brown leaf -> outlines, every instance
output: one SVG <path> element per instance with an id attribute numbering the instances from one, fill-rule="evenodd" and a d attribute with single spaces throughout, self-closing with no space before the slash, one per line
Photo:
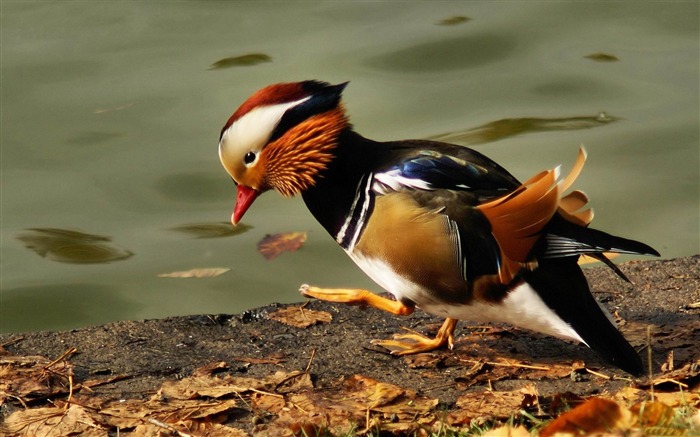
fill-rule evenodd
<path id="1" fill-rule="evenodd" d="M 192 419 L 206 419 L 219 414 L 236 409 L 238 405 L 236 399 L 219 400 L 159 398 L 155 397 L 146 402 L 138 399 L 129 399 L 125 401 L 114 401 L 104 406 L 99 412 L 102 416 L 104 421 L 110 425 L 125 428 L 133 427 L 147 423 L 150 419 L 173 424 L 183 420 Z"/>
<path id="2" fill-rule="evenodd" d="M 227 272 L 231 270 L 230 268 L 196 268 L 191 270 L 183 271 L 178 271 L 167 273 L 158 274 L 158 277 L 171 278 L 202 278 L 215 277 Z"/>
<path id="3" fill-rule="evenodd" d="M 299 249 L 305 242 L 307 238 L 307 234 L 304 232 L 290 232 L 286 233 L 281 233 L 270 235 L 266 235 L 258 244 L 257 248 L 266 260 L 273 260 L 283 252 L 286 251 L 293 252 Z"/>
<path id="4" fill-rule="evenodd" d="M 405 390 L 392 384 L 380 382 L 370 378 L 359 375 L 355 375 L 347 380 L 345 386 L 346 390 L 350 393 L 349 397 L 360 402 L 366 403 L 366 408 L 375 408 L 387 405 L 405 393 Z"/>
<path id="5" fill-rule="evenodd" d="M 522 389 L 513 391 L 503 392 L 488 390 L 477 392 L 468 393 L 458 398 L 456 404 L 457 408 L 448 415 L 448 423 L 453 424 L 469 424 L 473 419 L 506 418 L 518 413 L 520 410 L 535 407 L 538 403 L 538 397 L 536 389 L 532 386 L 527 386 Z"/>
<path id="6" fill-rule="evenodd" d="M 319 323 L 330 323 L 332 319 L 332 315 L 328 312 L 311 310 L 303 308 L 303 306 L 291 306 L 272 313 L 268 314 L 268 318 L 294 327 L 303 328 Z"/>
<path id="7" fill-rule="evenodd" d="M 577 435 L 628 429 L 631 422 L 631 414 L 628 410 L 621 407 L 613 401 L 597 397 L 590 399 L 583 404 L 560 416 L 543 428 L 540 433 L 540 437 L 548 437 L 560 433 L 569 433 Z"/>
<path id="8" fill-rule="evenodd" d="M 500 427 L 491 429 L 482 434 L 481 433 L 481 437 L 530 437 L 530 433 L 523 425 L 514 428 L 510 425 L 505 425 Z"/>
<path id="9" fill-rule="evenodd" d="M 251 396 L 251 400 L 254 411 L 263 411 L 267 414 L 278 414 L 282 409 L 286 407 L 286 401 L 284 397 L 271 394 L 261 393 L 253 393 Z"/>
<path id="10" fill-rule="evenodd" d="M 638 417 L 638 424 L 644 427 L 649 427 L 668 426 L 673 419 L 674 415 L 674 410 L 669 406 L 660 402 L 641 402 L 631 407 L 630 411 Z"/>
<path id="11" fill-rule="evenodd" d="M 308 390 L 288 394 L 287 404 L 295 407 L 278 410 L 279 417 L 269 424 L 255 429 L 258 433 L 268 435 L 289 435 L 290 428 L 301 430 L 315 430 L 334 429 L 333 435 L 344 435 L 342 431 L 348 431 L 359 424 L 365 425 L 368 429 L 358 432 L 362 434 L 367 431 L 375 432 L 381 430 L 409 435 L 421 427 L 421 424 L 433 424 L 437 419 L 435 412 L 438 400 L 417 396 L 415 392 L 359 375 L 345 379 L 341 390 L 326 391 Z M 271 403 L 274 408 L 279 408 L 283 403 L 268 398 L 264 401 Z M 312 435 L 324 435 L 323 432 L 317 433 Z"/>
<path id="12" fill-rule="evenodd" d="M 42 397 L 66 392 L 69 375 L 73 375 L 73 366 L 66 360 L 70 352 L 66 352 L 63 356 L 51 363 L 47 358 L 39 356 L 4 356 L 0 358 L 0 406 L 8 396 L 23 398 Z"/>
<path id="13" fill-rule="evenodd" d="M 176 399 L 194 399 L 203 397 L 210 398 L 219 398 L 233 394 L 260 391 L 277 391 L 281 393 L 294 390 L 309 389 L 313 387 L 309 375 L 301 371 L 287 372 L 279 371 L 263 379 L 244 377 L 233 377 L 227 374 L 219 377 L 205 374 L 198 374 L 176 381 L 167 381 L 163 383 L 159 392 L 159 396 Z"/>
<path id="14" fill-rule="evenodd" d="M 67 409 L 56 407 L 36 408 L 16 411 L 7 418 L 0 426 L 0 435 L 30 435 L 38 437 L 61 436 L 107 436 L 107 430 L 98 425 L 83 407 L 76 405 L 72 405 Z"/>

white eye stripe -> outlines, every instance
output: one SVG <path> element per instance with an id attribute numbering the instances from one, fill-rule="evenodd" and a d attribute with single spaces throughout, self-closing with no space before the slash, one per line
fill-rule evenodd
<path id="1" fill-rule="evenodd" d="M 220 143 L 220 148 L 227 149 L 234 149 L 244 153 L 250 151 L 259 152 L 271 136 L 273 131 L 286 111 L 290 108 L 295 106 L 309 99 L 309 96 L 305 98 L 291 102 L 273 105 L 257 107 L 235 121 L 223 134 Z"/>

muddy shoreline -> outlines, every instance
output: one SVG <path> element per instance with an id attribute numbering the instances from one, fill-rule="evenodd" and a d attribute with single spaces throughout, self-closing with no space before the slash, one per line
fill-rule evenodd
<path id="1" fill-rule="evenodd" d="M 5 356 L 44 356 L 52 361 L 73 346 L 78 351 L 70 357 L 76 381 L 103 379 L 106 383 L 92 387 L 95 395 L 108 399 L 146 399 L 154 394 L 164 381 L 181 379 L 202 366 L 224 361 L 230 374 L 258 378 L 279 371 L 308 371 L 317 390 L 338 388 L 338 382 L 357 374 L 410 389 L 426 397 L 438 399 L 441 407 L 449 410 L 463 393 L 488 387 L 498 390 L 514 390 L 532 383 L 542 397 L 563 392 L 586 396 L 616 391 L 635 382 L 629 375 L 605 363 L 585 347 L 506 326 L 474 326 L 462 321 L 456 330 L 455 349 L 407 357 L 396 357 L 370 344 L 371 339 L 388 338 L 405 328 L 432 335 L 439 327 L 442 320 L 420 312 L 405 318 L 393 316 L 376 310 L 311 301 L 301 309 L 328 312 L 332 321 L 299 329 L 267 317 L 282 308 L 301 306 L 273 304 L 234 315 L 199 315 L 140 321 L 121 321 L 99 326 L 60 332 L 36 332 L 0 335 L 0 342 Z M 652 368 L 656 374 L 668 368 L 669 353 L 673 353 L 672 366 L 679 368 L 700 359 L 700 255 L 670 260 L 634 261 L 619 265 L 634 283 L 628 285 L 604 267 L 587 268 L 586 274 L 596 297 L 616 315 L 621 331 L 642 354 L 646 364 L 647 327 L 651 327 Z M 560 376 L 554 377 L 537 368 L 565 370 Z M 605 375 L 608 379 L 589 373 L 586 369 Z M 574 369 L 575 377 L 566 374 L 567 368 Z M 511 365 L 509 372 L 498 370 Z"/>

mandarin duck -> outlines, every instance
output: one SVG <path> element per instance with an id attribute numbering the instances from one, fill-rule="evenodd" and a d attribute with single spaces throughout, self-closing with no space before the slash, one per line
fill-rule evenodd
<path id="1" fill-rule="evenodd" d="M 299 194 L 314 217 L 368 276 L 393 296 L 394 300 L 362 289 L 328 289 L 303 285 L 300 292 L 309 298 L 375 307 L 396 315 L 410 315 L 416 308 L 447 319 L 433 339 L 411 332 L 375 342 L 401 355 L 428 351 L 452 345 L 457 321 L 500 322 L 585 344 L 609 362 L 636 376 L 644 372 L 640 357 L 593 297 L 578 261 L 583 254 L 603 261 L 625 279 L 623 274 L 604 254 L 609 253 L 660 255 L 648 245 L 588 228 L 593 212 L 584 208 L 588 199 L 580 190 L 566 194 L 584 164 L 586 154 L 582 148 L 569 175 L 561 178 L 558 169 L 545 171 L 522 183 L 494 161 L 467 147 L 426 140 L 376 142 L 354 132 L 340 98 L 347 83 L 335 85 L 318 81 L 273 84 L 256 92 L 233 113 L 220 132 L 219 157 L 237 187 L 237 198 L 231 220 L 236 225 L 259 195 L 272 189 L 287 197 Z"/>

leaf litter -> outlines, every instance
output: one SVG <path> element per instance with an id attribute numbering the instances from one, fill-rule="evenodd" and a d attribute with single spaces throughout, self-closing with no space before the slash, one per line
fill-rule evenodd
<path id="1" fill-rule="evenodd" d="M 561 356 L 565 343 L 548 342 L 556 346 L 549 356 L 542 341 L 512 328 L 490 325 L 464 328 L 456 338 L 455 349 L 400 358 L 381 359 L 387 355 L 367 349 L 349 349 L 343 339 L 368 330 L 371 336 L 385 335 L 374 329 L 387 315 L 373 316 L 371 309 L 361 313 L 361 332 L 349 323 L 351 311 L 341 311 L 341 306 L 313 302 L 307 306 L 333 314 L 330 324 L 322 322 L 299 329 L 288 324 L 272 324 L 271 347 L 265 347 L 265 320 L 280 309 L 290 308 L 291 314 L 312 309 L 298 305 L 272 307 L 233 319 L 231 330 L 237 337 L 225 340 L 227 331 L 214 316 L 191 319 L 198 323 L 157 325 L 170 327 L 168 334 L 154 343 L 141 338 L 130 321 L 52 338 L 53 333 L 30 333 L 18 338 L 0 336 L 0 435 L 444 435 L 447 430 L 473 432 L 476 429 L 495 427 L 483 435 L 527 436 L 527 429 L 534 426 L 542 436 L 566 433 L 607 435 L 697 435 L 700 432 L 700 357 L 695 339 L 700 331 L 695 314 L 677 303 L 690 296 L 697 300 L 697 290 L 693 284 L 685 286 L 692 292 L 684 297 L 680 296 L 668 308 L 675 308 L 682 324 L 673 324 L 668 314 L 652 322 L 643 312 L 635 318 L 653 323 L 650 344 L 646 327 L 632 320 L 619 320 L 631 343 L 644 351 L 645 345 L 655 351 L 654 378 L 621 379 L 613 369 L 581 360 L 581 353 Z M 148 348 L 166 359 L 174 348 L 165 342 L 182 343 L 182 336 L 195 337 L 221 331 L 221 341 L 250 342 L 253 348 L 232 347 L 239 358 L 206 361 L 211 352 L 200 353 L 198 367 L 185 371 L 177 367 L 148 392 L 121 388 L 117 397 L 104 394 L 111 385 L 138 378 L 140 371 L 152 378 L 147 362 L 136 352 Z M 99 359 L 111 359 L 97 355 L 78 367 L 72 363 L 82 361 L 91 352 L 58 349 L 53 360 L 32 354 L 7 353 L 5 346 L 13 351 L 36 335 L 67 345 L 88 335 L 110 348 L 108 340 L 116 338 L 128 348 L 117 353 L 126 353 L 135 362 L 128 375 L 115 371 Z M 357 354 L 362 360 L 374 361 L 378 371 L 369 376 L 364 373 L 373 366 L 359 368 L 334 379 L 320 377 Z M 302 364 L 295 357 L 307 347 L 304 338 L 325 336 L 333 339 Z M 439 394 L 448 389 L 458 389 L 456 400 L 445 403 Z M 634 278 L 643 292 L 647 281 L 656 282 L 653 271 L 643 278 Z M 434 332 L 439 325 L 428 317 L 421 331 Z M 207 321 L 215 331 L 199 331 L 198 326 Z M 698 268 L 697 259 L 691 260 L 690 268 Z M 631 265 L 639 271 L 649 264 Z M 665 303 L 656 301 L 657 313 Z M 633 307 L 646 311 L 651 305 Z M 411 372 L 423 382 L 417 384 Z"/>
<path id="2" fill-rule="evenodd" d="M 104 436 L 116 432 L 125 437 L 156 435 L 165 432 L 182 436 L 242 436 L 250 434 L 240 424 L 240 418 L 252 416 L 253 435 L 334 435 L 387 433 L 394 435 L 407 435 L 440 429 L 469 430 L 474 423 L 512 419 L 526 415 L 544 420 L 553 419 L 539 433 L 543 436 L 564 434 L 612 432 L 621 433 L 652 429 L 662 435 L 681 435 L 690 425 L 677 417 L 680 409 L 700 410 L 700 362 L 689 364 L 680 369 L 647 382 L 628 386 L 616 393 L 607 393 L 585 399 L 567 394 L 541 396 L 533 381 L 516 390 L 479 389 L 465 392 L 448 411 L 441 407 L 437 399 L 400 386 L 357 374 L 342 378 L 329 387 L 317 387 L 309 370 L 282 370 L 260 377 L 237 376 L 225 361 L 213 362 L 195 369 L 189 376 L 176 380 L 166 380 L 149 399 L 104 399 L 94 395 L 87 386 L 73 379 L 74 368 L 69 359 L 76 351 L 73 347 L 54 361 L 41 357 L 0 355 L 0 406 L 10 412 L 0 426 L 2 435 L 65 436 Z M 566 373 L 582 369 L 583 363 L 547 368 L 513 360 L 486 362 L 465 359 L 459 355 L 443 360 L 441 365 L 453 365 L 457 362 L 472 364 L 468 377 L 474 379 L 486 374 L 495 379 L 502 375 L 529 380 L 533 373 L 552 370 L 552 374 L 541 374 L 538 378 L 567 378 Z M 658 391 L 650 398 L 649 387 L 659 387 L 670 378 L 676 383 Z M 498 428 L 518 436 L 518 428 L 503 427 Z M 420 354 L 413 357 L 414 361 L 433 354 Z"/>
<path id="3" fill-rule="evenodd" d="M 330 323 L 332 319 L 332 315 L 326 311 L 320 311 L 305 309 L 303 305 L 301 306 L 292 306 L 278 310 L 272 313 L 268 314 L 268 318 L 272 319 L 284 324 L 300 328 L 304 328 L 319 323 Z"/>

